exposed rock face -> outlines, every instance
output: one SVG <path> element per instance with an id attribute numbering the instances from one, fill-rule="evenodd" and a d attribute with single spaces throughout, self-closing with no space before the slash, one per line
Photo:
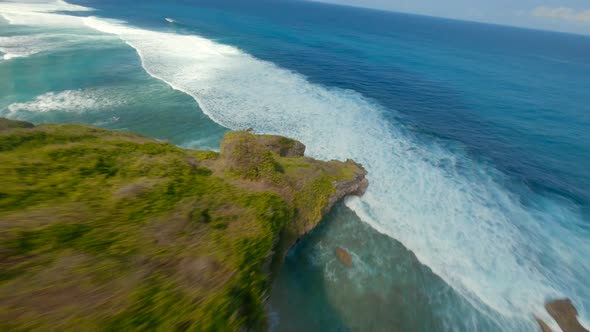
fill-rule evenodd
<path id="1" fill-rule="evenodd" d="M 335 204 L 346 196 L 353 195 L 364 195 L 369 183 L 366 178 L 367 172 L 361 165 L 349 159 L 344 162 L 334 160 L 326 162 L 319 161 L 304 157 L 305 145 L 295 140 L 279 136 L 265 135 L 254 135 L 247 131 L 239 131 L 226 134 L 221 146 L 221 156 L 224 161 L 224 169 L 233 171 L 241 177 L 254 181 L 262 180 L 269 189 L 281 187 L 285 187 L 285 180 L 290 191 L 279 190 L 285 198 L 294 200 L 298 211 L 298 220 L 292 224 L 295 229 L 290 236 L 295 238 L 288 241 L 290 247 L 299 238 L 314 228 L 324 215 L 328 213 Z M 281 169 L 282 165 L 288 165 L 290 169 Z M 293 176 L 284 176 L 292 172 Z M 281 183 L 277 186 L 278 178 Z"/>
<path id="2" fill-rule="evenodd" d="M 357 168 L 355 175 L 351 180 L 335 182 L 333 183 L 335 188 L 336 188 L 336 192 L 330 196 L 329 203 L 326 207 L 325 212 L 326 214 L 332 208 L 335 203 L 339 201 L 346 196 L 354 195 L 355 196 L 362 196 L 366 191 L 368 187 L 369 183 L 368 179 L 366 178 L 367 172 L 361 165 L 350 159 L 348 159 L 345 163 L 353 166 Z"/>
<path id="3" fill-rule="evenodd" d="M 564 332 L 588 332 L 579 322 L 577 318 L 578 314 L 576 309 L 573 305 L 569 299 L 562 299 L 551 301 L 546 303 L 545 308 L 549 313 L 555 320 L 563 331 Z"/>
<path id="4" fill-rule="evenodd" d="M 345 250 L 339 247 L 338 246 L 335 250 L 335 253 L 338 258 L 344 265 L 348 267 L 352 267 L 352 256 Z"/>
<path id="5" fill-rule="evenodd" d="M 266 135 L 255 135 L 247 131 L 237 131 L 226 134 L 221 146 L 221 158 L 224 170 L 229 171 L 241 178 L 250 181 L 246 184 L 250 186 L 255 182 L 257 187 L 267 190 L 275 191 L 287 200 L 293 202 L 295 213 L 294 221 L 284 227 L 275 249 L 277 253 L 273 258 L 271 270 L 275 272 L 290 248 L 303 236 L 313 229 L 338 201 L 349 195 L 363 195 L 369 183 L 366 178 L 367 172 L 362 166 L 352 160 L 343 161 L 319 161 L 304 156 L 305 146 L 298 141 L 278 136 Z"/>
<path id="6" fill-rule="evenodd" d="M 546 310 L 555 320 L 563 332 L 589 332 L 580 323 L 577 318 L 578 314 L 576 309 L 569 299 L 560 299 L 547 302 L 545 305 Z M 537 317 L 536 320 L 540 326 L 542 332 L 552 332 L 548 325 Z"/>

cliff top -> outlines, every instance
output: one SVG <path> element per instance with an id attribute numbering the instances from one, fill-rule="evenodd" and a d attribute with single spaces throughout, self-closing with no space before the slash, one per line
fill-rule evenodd
<path id="1" fill-rule="evenodd" d="M 31 124 L 0 119 L 0 273 L 0 329 L 111 330 L 212 330 L 265 329 L 266 321 L 263 305 L 268 288 L 271 261 L 279 261 L 296 239 L 314 227 L 337 200 L 348 194 L 361 194 L 367 186 L 364 168 L 351 161 L 319 161 L 302 156 L 306 147 L 297 141 L 277 136 L 259 136 L 246 132 L 230 132 L 224 138 L 220 153 L 185 149 L 134 134 L 77 125 L 41 125 L 34 128 Z"/>

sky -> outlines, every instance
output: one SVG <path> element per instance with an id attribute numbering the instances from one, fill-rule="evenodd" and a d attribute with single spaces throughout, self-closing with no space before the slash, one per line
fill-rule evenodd
<path id="1" fill-rule="evenodd" d="M 410 13 L 474 21 L 566 32 L 590 35 L 590 0 L 312 0 L 322 2 Z"/>

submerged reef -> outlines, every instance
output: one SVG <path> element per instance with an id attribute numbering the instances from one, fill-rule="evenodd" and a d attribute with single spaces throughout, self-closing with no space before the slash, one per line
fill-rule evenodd
<path id="1" fill-rule="evenodd" d="M 220 152 L 189 150 L 134 134 L 78 125 L 39 125 L 0 119 L 0 330 L 108 330 L 217 331 L 262 330 L 268 328 L 264 306 L 270 286 L 273 267 L 280 263 L 289 248 L 304 234 L 313 229 L 336 202 L 345 196 L 363 194 L 368 184 L 363 167 L 353 161 L 318 161 L 304 156 L 305 146 L 299 142 L 279 136 L 257 135 L 245 131 L 231 132 L 224 137 Z"/>

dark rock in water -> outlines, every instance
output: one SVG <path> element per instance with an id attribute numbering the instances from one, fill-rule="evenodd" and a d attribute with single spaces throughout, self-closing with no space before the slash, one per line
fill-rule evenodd
<path id="1" fill-rule="evenodd" d="M 352 256 L 345 250 L 339 247 L 338 246 L 335 250 L 336 255 L 341 262 L 348 267 L 351 267 L 352 265 Z"/>
<path id="2" fill-rule="evenodd" d="M 576 309 L 573 305 L 569 299 L 561 299 L 548 302 L 544 305 L 549 314 L 553 317 L 560 327 L 564 332 L 588 332 L 579 322 L 577 318 L 578 313 Z"/>
<path id="3" fill-rule="evenodd" d="M 578 312 L 569 299 L 560 299 L 547 302 L 545 305 L 547 311 L 554 319 L 562 330 L 564 332 L 590 332 L 580 324 L 577 318 Z M 540 326 L 542 332 L 553 332 L 546 323 L 537 317 L 536 320 Z"/>
<path id="4" fill-rule="evenodd" d="M 536 317 L 535 318 L 535 319 L 539 325 L 541 329 L 542 332 L 553 332 L 549 326 L 542 320 Z"/>

